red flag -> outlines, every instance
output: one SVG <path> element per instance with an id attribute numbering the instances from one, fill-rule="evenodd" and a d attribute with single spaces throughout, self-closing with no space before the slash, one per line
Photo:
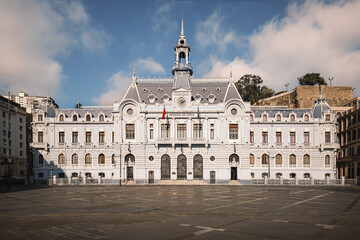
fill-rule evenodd
<path id="1" fill-rule="evenodd" d="M 164 119 L 166 114 L 165 105 L 164 107 L 162 117 L 162 119 Z"/>

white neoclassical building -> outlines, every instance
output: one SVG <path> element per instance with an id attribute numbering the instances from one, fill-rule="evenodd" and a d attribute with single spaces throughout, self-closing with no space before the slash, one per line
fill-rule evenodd
<path id="1" fill-rule="evenodd" d="M 325 99 L 319 99 L 312 109 L 292 109 L 281 107 L 251 107 L 249 103 L 243 101 L 237 90 L 231 77 L 217 78 L 194 78 L 189 59 L 190 48 L 187 44 L 182 25 L 180 38 L 174 48 L 176 59 L 172 72 L 173 78 L 151 79 L 137 78 L 134 72 L 131 83 L 122 101 L 116 102 L 112 106 L 74 109 L 59 109 L 49 106 L 41 108 L 34 113 L 33 130 L 34 179 L 47 179 L 50 173 L 58 178 L 80 177 L 90 179 L 102 178 L 143 183 L 184 180 L 190 182 L 198 180 L 210 183 L 227 183 L 231 180 L 247 181 L 266 177 L 273 178 L 313 178 L 317 179 L 336 178 L 336 165 L 335 152 L 337 148 L 336 137 L 335 116 Z"/>

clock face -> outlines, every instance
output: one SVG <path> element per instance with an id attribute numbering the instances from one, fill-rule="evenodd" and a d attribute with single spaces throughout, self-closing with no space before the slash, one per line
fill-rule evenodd
<path id="1" fill-rule="evenodd" d="M 182 97 L 178 98 L 177 102 L 180 107 L 185 107 L 186 103 L 186 99 Z"/>

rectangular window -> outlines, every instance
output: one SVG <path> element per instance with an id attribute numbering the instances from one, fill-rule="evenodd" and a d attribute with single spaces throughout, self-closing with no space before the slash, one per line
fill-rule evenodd
<path id="1" fill-rule="evenodd" d="M 19 137 L 21 140 L 23 138 L 23 134 L 20 134 Z"/>
<path id="2" fill-rule="evenodd" d="M 309 132 L 304 132 L 304 142 L 305 144 L 309 144 L 310 142 L 310 136 Z"/>
<path id="3" fill-rule="evenodd" d="M 151 124 L 150 123 L 149 137 L 149 139 L 153 139 L 154 137 L 154 131 L 153 126 L 155 125 Z"/>
<path id="4" fill-rule="evenodd" d="M 23 148 L 23 144 L 24 143 L 20 142 L 20 148 Z"/>
<path id="5" fill-rule="evenodd" d="M 325 143 L 330 143 L 331 141 L 331 136 L 330 132 L 325 132 Z"/>
<path id="6" fill-rule="evenodd" d="M 252 130 L 250 133 L 250 143 L 254 143 L 254 133 Z"/>
<path id="7" fill-rule="evenodd" d="M 356 122 L 357 118 L 356 120 L 356 115 L 355 112 L 352 116 L 352 124 L 356 124 L 357 120 Z"/>
<path id="8" fill-rule="evenodd" d="M 357 154 L 360 155 L 360 146 L 358 146 L 357 149 Z"/>
<path id="9" fill-rule="evenodd" d="M 262 142 L 263 144 L 267 144 L 268 142 L 268 132 L 262 132 Z"/>
<path id="10" fill-rule="evenodd" d="M 356 140 L 356 130 L 352 130 L 352 140 Z"/>
<path id="11" fill-rule="evenodd" d="M 20 151 L 20 156 L 23 156 L 23 151 Z"/>
<path id="12" fill-rule="evenodd" d="M 38 121 L 43 121 L 43 115 L 38 115 Z"/>
<path id="13" fill-rule="evenodd" d="M 290 142 L 291 144 L 295 144 L 296 142 L 296 133 L 294 132 L 290 132 Z"/>
<path id="14" fill-rule="evenodd" d="M 212 124 L 214 123 L 210 124 L 210 139 L 214 139 L 215 137 L 215 133 L 214 124 Z"/>
<path id="15" fill-rule="evenodd" d="M 170 138 L 170 124 L 166 123 L 167 124 L 161 124 L 161 138 Z"/>
<path id="16" fill-rule="evenodd" d="M 72 132 L 72 143 L 78 143 L 78 132 Z"/>
<path id="17" fill-rule="evenodd" d="M 2 114 L 3 116 L 4 119 L 6 116 L 6 112 L 4 110 Z"/>
<path id="18" fill-rule="evenodd" d="M 23 121 L 23 120 L 20 116 L 19 121 L 21 124 Z"/>
<path id="19" fill-rule="evenodd" d="M 86 144 L 90 144 L 92 140 L 91 137 L 92 139 L 92 133 L 90 132 L 86 132 Z"/>
<path id="20" fill-rule="evenodd" d="M 229 124 L 229 139 L 238 139 L 238 124 Z"/>
<path id="21" fill-rule="evenodd" d="M 358 137 L 357 137 L 360 141 L 360 128 L 358 128 L 357 132 L 358 130 Z"/>
<path id="22" fill-rule="evenodd" d="M 23 126 L 19 126 L 19 131 L 23 131 Z"/>
<path id="23" fill-rule="evenodd" d="M 276 142 L 277 144 L 281 144 L 282 142 L 282 132 L 276 132 Z"/>
<path id="24" fill-rule="evenodd" d="M 330 114 L 326 114 L 325 116 L 325 120 L 328 121 L 330 121 Z"/>
<path id="25" fill-rule="evenodd" d="M 103 132 L 99 132 L 99 143 L 102 144 L 105 142 L 105 132 L 101 131 Z"/>
<path id="26" fill-rule="evenodd" d="M 116 142 L 115 141 L 114 136 L 115 138 L 114 131 L 112 131 L 112 132 L 112 143 Z"/>
<path id="27" fill-rule="evenodd" d="M 193 127 L 193 137 L 196 138 L 202 138 L 203 136 L 203 131 L 202 124 L 194 124 Z"/>
<path id="28" fill-rule="evenodd" d="M 135 139 L 135 124 L 126 124 L 126 139 Z"/>
<path id="29" fill-rule="evenodd" d="M 43 143 L 43 132 L 38 132 L 38 141 L 39 143 Z"/>
<path id="30" fill-rule="evenodd" d="M 65 132 L 59 132 L 59 143 L 64 143 L 65 141 Z"/>
<path id="31" fill-rule="evenodd" d="M 180 138 L 185 139 L 187 137 L 186 130 L 186 124 L 178 124 L 177 127 L 177 137 Z"/>

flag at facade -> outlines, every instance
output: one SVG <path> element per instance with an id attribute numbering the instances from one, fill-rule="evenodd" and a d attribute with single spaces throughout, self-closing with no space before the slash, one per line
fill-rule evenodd
<path id="1" fill-rule="evenodd" d="M 162 119 L 164 119 L 166 114 L 165 105 L 163 109 Z"/>

